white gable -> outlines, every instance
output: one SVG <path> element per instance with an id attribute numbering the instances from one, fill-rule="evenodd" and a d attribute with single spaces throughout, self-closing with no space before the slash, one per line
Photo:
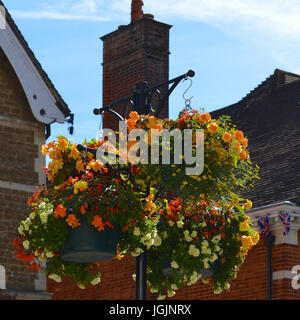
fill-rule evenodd
<path id="1" fill-rule="evenodd" d="M 6 275 L 4 266 L 0 265 L 0 289 L 6 289 Z"/>
<path id="2" fill-rule="evenodd" d="M 56 101 L 45 82 L 44 81 L 16 36 L 8 24 L 6 24 L 6 29 L 0 29 L 0 46 L 3 50 L 15 71 L 23 88 L 32 111 L 35 118 L 40 122 L 47 124 L 55 122 L 64 123 L 65 121 L 65 116 L 56 105 Z"/>

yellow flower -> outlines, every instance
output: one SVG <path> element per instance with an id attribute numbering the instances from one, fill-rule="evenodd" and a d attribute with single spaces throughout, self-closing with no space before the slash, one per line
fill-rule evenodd
<path id="1" fill-rule="evenodd" d="M 242 236 L 242 250 L 247 252 L 253 245 L 254 244 L 252 240 L 252 237 L 250 236 Z"/>
<path id="2" fill-rule="evenodd" d="M 245 220 L 239 224 L 239 230 L 243 232 L 248 230 L 249 229 L 249 225 L 247 220 Z"/>
<path id="3" fill-rule="evenodd" d="M 87 188 L 88 184 L 86 181 L 85 181 L 79 180 L 81 181 L 76 182 L 74 186 L 74 194 L 76 194 L 79 192 L 77 191 L 82 191 Z"/>
<path id="4" fill-rule="evenodd" d="M 244 209 L 246 210 L 250 210 L 252 207 L 252 201 L 248 200 L 247 201 L 244 205 Z"/>
<path id="5" fill-rule="evenodd" d="M 77 143 L 75 143 L 72 147 L 70 154 L 70 157 L 74 158 L 76 161 L 77 159 L 78 158 L 80 153 L 79 152 L 77 148 Z"/>
<path id="6" fill-rule="evenodd" d="M 260 238 L 260 236 L 258 232 L 257 232 L 252 236 L 252 240 L 254 244 L 257 244 L 259 242 Z"/>

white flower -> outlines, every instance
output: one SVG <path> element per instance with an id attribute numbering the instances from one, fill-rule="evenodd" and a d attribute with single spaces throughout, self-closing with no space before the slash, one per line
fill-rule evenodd
<path id="1" fill-rule="evenodd" d="M 136 281 L 136 274 L 133 274 L 132 277 L 133 280 Z"/>
<path id="2" fill-rule="evenodd" d="M 200 276 L 196 271 L 194 271 L 190 278 L 190 282 L 189 280 L 190 285 L 194 284 L 199 280 Z"/>
<path id="3" fill-rule="evenodd" d="M 135 226 L 133 234 L 136 236 L 139 236 L 140 234 L 140 230 L 137 226 L 136 228 Z"/>
<path id="4" fill-rule="evenodd" d="M 45 254 L 47 258 L 51 258 L 55 255 L 51 252 L 46 252 Z"/>
<path id="5" fill-rule="evenodd" d="M 24 235 L 24 231 L 23 233 L 24 229 L 23 225 L 20 225 L 18 229 L 19 233 L 22 235 Z"/>
<path id="6" fill-rule="evenodd" d="M 157 293 L 158 291 L 159 290 L 155 288 L 151 288 L 150 291 L 152 293 Z"/>
<path id="7" fill-rule="evenodd" d="M 194 246 L 196 245 L 190 245 L 188 252 L 189 254 L 195 257 L 198 257 L 200 255 L 200 251 L 199 249 Z"/>
<path id="8" fill-rule="evenodd" d="M 193 255 L 194 257 L 198 257 L 200 254 L 200 252 L 198 248 L 195 248 L 194 252 L 193 250 Z"/>
<path id="9" fill-rule="evenodd" d="M 167 297 L 164 295 L 163 295 L 160 294 L 157 299 L 158 300 L 163 300 Z"/>
<path id="10" fill-rule="evenodd" d="M 29 242 L 30 241 L 26 240 L 24 241 L 23 242 L 23 246 L 27 251 L 29 248 Z"/>
<path id="11" fill-rule="evenodd" d="M 44 210 L 46 207 L 46 203 L 45 202 L 41 202 L 38 207 L 40 208 L 38 209 Z"/>
<path id="12" fill-rule="evenodd" d="M 217 260 L 218 258 L 218 257 L 214 252 L 211 258 L 210 257 L 210 262 L 213 262 Z"/>
<path id="13" fill-rule="evenodd" d="M 180 220 L 176 222 L 178 223 L 177 224 L 178 228 L 182 228 L 184 224 L 184 222 Z"/>
<path id="14" fill-rule="evenodd" d="M 191 242 L 192 241 L 192 237 L 189 235 L 189 231 L 187 230 L 186 230 L 182 233 L 184 233 L 185 240 L 188 242 Z"/>
<path id="15" fill-rule="evenodd" d="M 217 244 L 215 248 L 216 252 L 219 252 L 221 249 Z"/>
<path id="16" fill-rule="evenodd" d="M 101 278 L 99 277 L 94 278 L 91 282 L 91 284 L 95 286 L 96 285 L 100 283 L 101 282 Z"/>
<path id="17" fill-rule="evenodd" d="M 29 225 L 30 227 L 31 222 L 29 218 L 28 218 L 24 221 L 22 221 L 22 223 L 26 231 L 30 230 L 29 229 Z"/>
<path id="18" fill-rule="evenodd" d="M 189 231 L 188 230 L 184 230 L 184 232 L 183 230 L 184 236 L 188 236 L 189 235 Z"/>
<path id="19" fill-rule="evenodd" d="M 34 213 L 36 212 L 31 212 L 29 216 L 29 217 L 32 221 L 34 219 L 36 214 Z"/>
<path id="20" fill-rule="evenodd" d="M 206 258 L 203 260 L 204 266 L 205 269 L 209 269 L 210 267 L 209 262 L 208 264 L 209 260 Z"/>
<path id="21" fill-rule="evenodd" d="M 62 280 L 60 276 L 55 274 L 52 274 L 48 276 L 49 278 L 57 282 L 61 282 Z"/>
<path id="22" fill-rule="evenodd" d="M 204 247 L 208 247 L 209 245 L 208 241 L 207 240 L 203 240 L 205 241 L 202 241 L 201 246 Z"/>
<path id="23" fill-rule="evenodd" d="M 194 230 L 191 234 L 192 237 L 196 237 L 197 236 L 197 232 L 195 231 Z"/>
<path id="24" fill-rule="evenodd" d="M 179 289 L 178 288 L 176 284 L 171 284 L 171 289 L 175 290 Z"/>
<path id="25" fill-rule="evenodd" d="M 151 237 L 154 238 L 157 236 L 157 230 L 153 230 L 151 234 Z"/>
<path id="26" fill-rule="evenodd" d="M 149 233 L 145 235 L 141 240 L 143 243 L 151 239 L 151 234 Z"/>
<path id="27" fill-rule="evenodd" d="M 196 245 L 190 245 L 189 248 L 188 253 L 191 255 L 193 255 L 193 253 L 196 247 L 194 246 Z"/>
<path id="28" fill-rule="evenodd" d="M 162 240 L 159 236 L 155 236 L 157 237 L 154 239 L 154 246 L 156 246 L 156 247 L 161 245 L 162 241 Z"/>
<path id="29" fill-rule="evenodd" d="M 135 257 L 140 255 L 140 254 L 144 252 L 141 248 L 136 248 L 134 252 L 131 252 L 131 255 Z"/>
<path id="30" fill-rule="evenodd" d="M 154 240 L 152 237 L 150 240 L 146 242 L 147 248 L 150 248 L 153 244 L 154 246 Z"/>
<path id="31" fill-rule="evenodd" d="M 201 251 L 203 254 L 209 254 L 210 256 L 211 252 L 211 249 L 209 248 L 203 247 Z"/>
<path id="32" fill-rule="evenodd" d="M 85 289 L 86 288 L 84 284 L 80 283 L 77 284 L 80 289 Z"/>
<path id="33" fill-rule="evenodd" d="M 41 222 L 44 224 L 46 224 L 47 223 L 48 215 L 46 212 L 42 212 L 40 215 Z"/>
<path id="34" fill-rule="evenodd" d="M 221 235 L 217 235 L 213 237 L 212 242 L 214 243 L 218 243 L 221 239 Z"/>
<path id="35" fill-rule="evenodd" d="M 171 263 L 171 267 L 175 269 L 179 268 L 179 266 L 176 261 L 172 261 Z"/>
<path id="36" fill-rule="evenodd" d="M 174 290 L 168 290 L 167 296 L 170 297 L 172 297 L 176 294 Z"/>

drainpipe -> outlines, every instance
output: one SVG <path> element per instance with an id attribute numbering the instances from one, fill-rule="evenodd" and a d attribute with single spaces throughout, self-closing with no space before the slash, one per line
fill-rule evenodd
<path id="1" fill-rule="evenodd" d="M 270 231 L 269 235 L 264 238 L 264 241 L 267 247 L 267 300 L 272 300 L 272 249 L 275 241 L 275 237 Z"/>

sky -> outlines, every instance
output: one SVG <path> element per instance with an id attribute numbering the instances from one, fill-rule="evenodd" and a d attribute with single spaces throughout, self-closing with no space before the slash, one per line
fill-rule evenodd
<path id="1" fill-rule="evenodd" d="M 295 0 L 162 0 L 144 0 L 143 12 L 154 14 L 156 20 L 173 26 L 170 32 L 170 79 L 183 74 L 192 68 L 196 74 L 192 81 L 192 86 L 186 94 L 186 98 L 191 98 L 191 106 L 196 109 L 203 108 L 208 112 L 236 103 L 274 72 L 276 68 L 295 73 L 300 73 L 300 0 Z M 98 38 L 130 22 L 130 0 L 3 0 L 7 8 L 39 61 L 61 95 L 75 115 L 75 131 L 73 136 L 68 135 L 67 124 L 52 124 L 52 133 L 48 141 L 54 140 L 58 135 L 63 135 L 73 142 L 81 143 L 85 139 L 96 138 L 101 120 L 92 113 L 94 107 L 102 107 L 102 41 Z M 170 108 L 169 117 L 174 119 L 185 105 L 183 94 L 190 84 L 188 81 L 182 81 L 172 94 L 169 101 Z"/>

